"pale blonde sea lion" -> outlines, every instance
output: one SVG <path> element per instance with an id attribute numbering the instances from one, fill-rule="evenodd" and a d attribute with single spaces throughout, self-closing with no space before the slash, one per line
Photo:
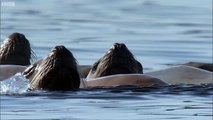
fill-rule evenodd
<path id="1" fill-rule="evenodd" d="M 109 87 L 123 85 L 133 85 L 137 86 L 146 87 L 154 85 L 167 85 L 167 83 L 159 79 L 148 75 L 138 74 L 119 74 L 115 75 L 112 75 L 103 77 L 95 78 L 86 79 L 87 88 L 88 87 Z"/>
<path id="2" fill-rule="evenodd" d="M 0 65 L 0 81 L 3 80 L 7 79 L 11 77 L 17 73 L 19 72 L 23 72 L 26 68 L 26 66 L 16 65 Z"/>
<path id="3" fill-rule="evenodd" d="M 182 66 L 177 66 L 166 68 L 168 69 L 163 69 L 156 71 L 145 73 L 145 75 L 149 75 L 160 79 L 165 81 L 166 82 L 170 84 L 182 84 L 180 83 L 187 84 L 198 84 L 209 83 L 213 83 L 213 72 L 212 72 L 205 70 L 193 67 L 181 65 Z"/>
<path id="4" fill-rule="evenodd" d="M 201 69 L 193 67 L 187 66 L 181 65 L 183 66 L 178 66 L 172 67 L 165 69 L 160 70 L 146 73 L 142 74 L 122 74 L 114 75 L 103 77 L 95 78 L 91 79 L 87 79 L 87 85 L 91 87 L 99 86 L 110 87 L 108 86 L 127 85 L 134 85 L 145 86 L 149 86 L 153 84 L 163 85 L 170 84 L 168 85 L 177 84 L 204 84 L 213 83 L 213 73 L 206 70 Z"/>

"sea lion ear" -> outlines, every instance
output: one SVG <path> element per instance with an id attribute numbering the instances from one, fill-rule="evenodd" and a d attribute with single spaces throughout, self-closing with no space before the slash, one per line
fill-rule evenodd
<path id="1" fill-rule="evenodd" d="M 138 66 L 139 70 L 138 72 L 142 74 L 143 74 L 143 67 L 139 61 L 137 61 Z"/>

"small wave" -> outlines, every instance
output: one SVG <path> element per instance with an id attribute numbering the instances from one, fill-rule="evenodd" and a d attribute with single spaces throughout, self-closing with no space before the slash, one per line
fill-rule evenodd
<path id="1" fill-rule="evenodd" d="M 17 73 L 17 74 L 10 78 L 0 82 L 1 86 L 0 89 L 0 93 L 3 94 L 21 94 L 27 92 L 28 88 L 28 81 L 21 73 Z"/>

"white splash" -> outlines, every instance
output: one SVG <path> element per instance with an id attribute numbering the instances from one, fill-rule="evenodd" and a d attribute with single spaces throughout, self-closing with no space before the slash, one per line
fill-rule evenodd
<path id="1" fill-rule="evenodd" d="M 18 94 L 27 92 L 29 83 L 28 80 L 20 73 L 18 73 L 16 74 L 10 78 L 0 82 L 0 93 L 3 94 Z"/>

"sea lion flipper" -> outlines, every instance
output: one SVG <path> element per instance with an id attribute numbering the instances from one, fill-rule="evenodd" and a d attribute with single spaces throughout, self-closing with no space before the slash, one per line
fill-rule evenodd
<path id="1" fill-rule="evenodd" d="M 22 74 L 28 79 L 31 77 L 34 72 L 36 68 L 42 61 L 42 59 L 41 59 L 37 61 L 31 65 L 27 68 L 25 70 Z"/>
<path id="2" fill-rule="evenodd" d="M 36 67 L 37 66 L 31 65 L 26 69 L 25 70 L 22 74 L 28 79 L 30 78 L 30 77 L 33 73 Z"/>

